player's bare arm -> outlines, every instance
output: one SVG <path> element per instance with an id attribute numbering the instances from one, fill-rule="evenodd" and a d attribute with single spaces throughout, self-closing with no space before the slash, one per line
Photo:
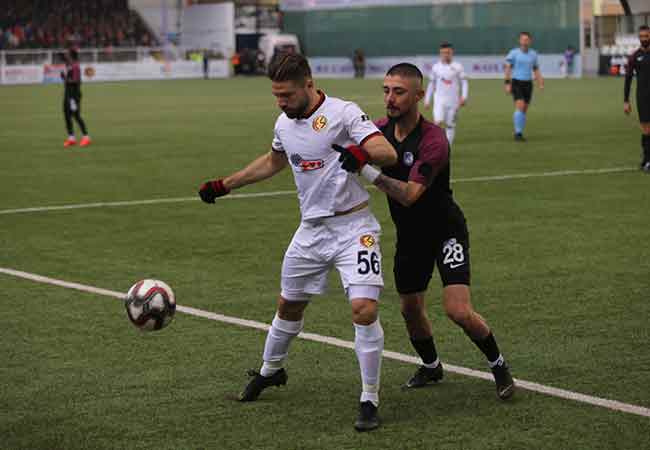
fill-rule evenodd
<path id="1" fill-rule="evenodd" d="M 544 89 L 544 79 L 539 68 L 535 68 L 533 74 L 534 72 L 534 77 L 538 86 L 539 89 L 542 90 Z"/>
<path id="2" fill-rule="evenodd" d="M 204 202 L 209 203 L 215 203 L 215 199 L 226 195 L 232 190 L 270 178 L 286 167 L 288 163 L 285 153 L 273 150 L 259 157 L 243 169 L 225 178 L 208 181 L 202 184 L 199 190 L 199 195 Z"/>
<path id="3" fill-rule="evenodd" d="M 427 189 L 426 186 L 413 181 L 405 182 L 395 179 L 380 173 L 373 183 L 380 190 L 404 206 L 409 207 L 415 203 Z"/>
<path id="4" fill-rule="evenodd" d="M 365 150 L 369 156 L 369 160 L 374 164 L 382 167 L 385 166 L 393 166 L 397 161 L 397 153 L 393 147 L 384 136 L 377 134 L 366 141 L 362 146 L 363 150 Z"/>
<path id="5" fill-rule="evenodd" d="M 512 90 L 512 65 L 508 64 L 505 64 L 504 75 L 504 81 L 505 91 L 507 94 L 511 94 Z"/>
<path id="6" fill-rule="evenodd" d="M 230 190 L 235 189 L 267 179 L 275 175 L 287 167 L 288 161 L 284 152 L 272 150 L 267 153 L 259 157 L 243 169 L 223 179 L 224 187 Z"/>

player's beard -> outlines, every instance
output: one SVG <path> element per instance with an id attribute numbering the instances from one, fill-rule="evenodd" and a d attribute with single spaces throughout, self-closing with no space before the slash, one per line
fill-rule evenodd
<path id="1" fill-rule="evenodd" d="M 306 112 L 309 105 L 309 97 L 305 95 L 303 102 L 295 108 L 285 108 L 283 111 L 287 117 L 291 119 L 295 119 L 303 117 Z"/>
<path id="2" fill-rule="evenodd" d="M 641 46 L 646 49 L 650 48 L 650 40 L 641 40 Z"/>
<path id="3" fill-rule="evenodd" d="M 388 105 L 386 110 L 387 114 L 388 117 L 393 120 L 398 121 L 407 113 L 407 111 L 403 111 L 396 107 L 392 105 Z"/>

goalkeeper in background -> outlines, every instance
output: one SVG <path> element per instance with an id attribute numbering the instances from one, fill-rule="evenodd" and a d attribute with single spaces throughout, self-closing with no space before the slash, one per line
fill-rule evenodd
<path id="1" fill-rule="evenodd" d="M 77 144 L 76 137 L 74 133 L 72 118 L 74 118 L 82 131 L 83 136 L 79 144 L 82 147 L 89 146 L 91 142 L 86 125 L 81 116 L 81 73 L 78 54 L 77 50 L 70 48 L 64 57 L 66 64 L 65 71 L 60 73 L 65 86 L 63 110 L 68 136 L 64 143 L 64 147 L 69 147 Z"/>

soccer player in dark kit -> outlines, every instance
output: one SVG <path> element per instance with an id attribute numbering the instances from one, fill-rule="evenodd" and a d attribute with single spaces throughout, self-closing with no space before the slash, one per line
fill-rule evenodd
<path id="1" fill-rule="evenodd" d="M 437 353 L 425 305 L 425 293 L 436 264 L 443 284 L 443 304 L 448 317 L 461 327 L 486 357 L 495 379 L 498 397 L 505 400 L 513 395 L 515 386 L 508 367 L 486 322 L 473 308 L 470 299 L 470 271 L 469 236 L 463 212 L 455 202 L 450 187 L 450 149 L 444 130 L 423 118 L 418 109 L 418 102 L 424 97 L 422 72 L 412 64 L 402 63 L 391 68 L 385 76 L 383 88 L 388 117 L 377 122 L 377 126 L 397 151 L 399 160 L 396 165 L 382 168 L 382 172 L 364 162 L 363 152 L 354 146 L 337 148 L 344 170 L 358 172 L 387 195 L 392 218 L 396 226 L 397 238 L 394 271 L 396 286 L 400 297 L 402 313 L 411 342 L 423 363 L 404 387 L 411 388 L 421 387 L 442 380 L 443 368 Z"/>
<path id="2" fill-rule="evenodd" d="M 64 143 L 64 147 L 69 147 L 77 144 L 76 138 L 74 132 L 72 119 L 74 118 L 81 129 L 83 135 L 79 145 L 83 147 L 90 145 L 91 141 L 85 123 L 81 117 L 81 72 L 79 63 L 78 52 L 71 48 L 67 52 L 65 56 L 66 65 L 65 72 L 61 72 L 61 77 L 65 84 L 63 109 L 68 136 Z"/>
<path id="3" fill-rule="evenodd" d="M 645 173 L 650 173 L 650 26 L 644 25 L 639 28 L 639 36 L 641 47 L 630 56 L 627 64 L 624 89 L 624 112 L 629 115 L 632 110 L 630 102 L 630 92 L 632 83 L 632 79 L 636 74 L 637 80 L 637 86 L 636 93 L 637 107 L 642 135 L 642 158 L 640 167 Z"/>

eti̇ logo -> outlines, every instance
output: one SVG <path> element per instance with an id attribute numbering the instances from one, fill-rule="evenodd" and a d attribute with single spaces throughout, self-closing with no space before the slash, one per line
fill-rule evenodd
<path id="1" fill-rule="evenodd" d="M 369 235 L 371 234 L 367 234 L 360 237 L 360 244 L 367 248 L 369 248 L 373 247 L 376 241 L 374 237 L 375 236 Z"/>
<path id="2" fill-rule="evenodd" d="M 312 127 L 314 131 L 319 132 L 326 127 L 327 123 L 327 119 L 324 115 L 320 115 L 314 119 L 312 123 Z"/>
<path id="3" fill-rule="evenodd" d="M 303 172 L 307 171 L 311 171 L 320 169 L 324 167 L 324 160 L 321 159 L 317 160 L 306 160 L 302 158 L 299 154 L 293 154 L 290 156 L 290 160 L 293 166 L 300 168 Z"/>

